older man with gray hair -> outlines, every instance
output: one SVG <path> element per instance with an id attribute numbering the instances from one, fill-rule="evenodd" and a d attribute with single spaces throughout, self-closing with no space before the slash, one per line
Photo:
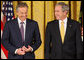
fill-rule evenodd
<path id="1" fill-rule="evenodd" d="M 35 59 L 35 55 L 34 52 L 40 47 L 41 43 L 40 33 L 39 30 L 38 23 L 35 21 L 27 18 L 28 7 L 26 3 L 19 3 L 16 8 L 17 19 L 16 17 L 14 20 L 9 20 L 11 21 L 6 22 L 3 32 L 2 39 L 2 43 L 4 47 L 8 50 L 8 59 Z"/>
<path id="2" fill-rule="evenodd" d="M 80 24 L 78 22 L 67 17 L 67 15 L 69 11 L 69 6 L 66 4 L 62 2 L 61 2 L 57 4 L 56 3 L 55 10 L 55 16 L 57 20 L 56 20 L 49 22 L 48 22 L 46 30 L 45 39 L 45 59 L 81 59 L 82 57 L 83 49 L 81 35 Z"/>

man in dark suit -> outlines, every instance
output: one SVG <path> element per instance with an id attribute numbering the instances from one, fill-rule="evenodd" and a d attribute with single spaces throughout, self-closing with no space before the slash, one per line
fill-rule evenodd
<path id="1" fill-rule="evenodd" d="M 47 24 L 46 32 L 45 37 L 45 59 L 80 59 L 84 56 L 82 56 L 83 50 L 81 36 L 81 32 L 80 27 L 78 22 L 73 20 L 69 18 L 67 18 L 67 16 L 69 9 L 68 5 L 62 2 L 61 2 L 57 4 L 56 3 L 55 10 L 55 15 L 57 20 L 52 21 Z"/>
<path id="2" fill-rule="evenodd" d="M 33 20 L 27 19 L 27 13 L 28 7 L 26 3 L 19 3 L 16 8 L 17 15 L 18 17 L 16 19 L 6 22 L 3 32 L 2 39 L 2 43 L 4 47 L 8 50 L 8 59 L 35 59 L 35 56 L 34 51 L 39 48 L 40 44 L 41 46 L 41 41 L 39 29 L 37 22 Z"/>

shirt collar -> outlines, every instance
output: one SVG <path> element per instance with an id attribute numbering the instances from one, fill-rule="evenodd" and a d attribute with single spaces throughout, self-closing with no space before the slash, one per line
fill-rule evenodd
<path id="1" fill-rule="evenodd" d="M 67 23 L 67 16 L 63 21 L 65 23 Z M 59 21 L 61 24 L 62 20 L 59 20 Z"/>
<path id="2" fill-rule="evenodd" d="M 18 21 L 19 25 L 22 21 L 19 19 L 19 18 L 18 16 Z M 26 18 L 23 22 L 24 22 L 25 25 L 26 23 Z"/>

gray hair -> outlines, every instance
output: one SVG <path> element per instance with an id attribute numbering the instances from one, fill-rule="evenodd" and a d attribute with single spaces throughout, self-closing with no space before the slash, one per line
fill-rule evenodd
<path id="1" fill-rule="evenodd" d="M 28 5 L 26 3 L 20 2 L 16 7 L 16 11 L 18 11 L 18 8 L 21 7 L 27 7 L 28 9 Z"/>
<path id="2" fill-rule="evenodd" d="M 58 5 L 62 6 L 62 11 L 64 12 L 65 11 L 69 12 L 69 6 L 63 2 L 60 2 L 55 5 L 56 6 L 60 6 Z"/>

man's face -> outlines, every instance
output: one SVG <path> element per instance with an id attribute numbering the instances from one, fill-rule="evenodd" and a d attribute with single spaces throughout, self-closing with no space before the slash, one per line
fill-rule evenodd
<path id="1" fill-rule="evenodd" d="M 55 7 L 55 16 L 57 20 L 61 20 L 65 18 L 65 12 L 62 11 L 62 6 L 59 5 Z"/>
<path id="2" fill-rule="evenodd" d="M 27 17 L 27 9 L 28 11 L 27 7 L 19 7 L 17 13 L 18 16 L 21 21 L 24 21 Z"/>

